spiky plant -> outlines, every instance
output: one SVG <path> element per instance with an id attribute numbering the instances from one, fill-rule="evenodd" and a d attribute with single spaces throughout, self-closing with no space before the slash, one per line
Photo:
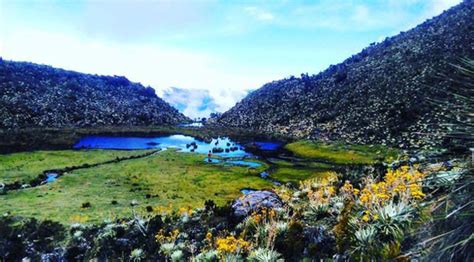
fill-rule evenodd
<path id="1" fill-rule="evenodd" d="M 401 201 L 402 202 L 396 203 L 391 202 L 384 206 L 377 209 L 376 214 L 378 218 L 375 223 L 375 226 L 381 239 L 385 241 L 400 241 L 403 239 L 405 230 L 407 229 L 411 222 L 411 218 L 413 220 L 414 208 L 407 204 Z"/>
<path id="2" fill-rule="evenodd" d="M 249 258 L 248 256 L 249 261 L 260 262 L 268 262 L 285 261 L 281 258 L 281 254 L 271 249 L 263 248 L 259 248 L 251 252 Z"/>
<path id="3" fill-rule="evenodd" d="M 438 105 L 448 109 L 443 127 L 447 138 L 451 139 L 451 143 L 458 147 L 466 149 L 472 148 L 474 145 L 474 60 L 469 58 L 463 58 L 458 65 L 452 65 L 457 71 L 453 74 L 440 74 L 445 78 L 449 80 L 452 84 L 451 88 L 446 91 L 445 96 L 446 100 Z"/>
<path id="4" fill-rule="evenodd" d="M 134 262 L 138 262 L 144 260 L 145 256 L 145 254 L 143 250 L 141 249 L 135 249 L 131 252 L 130 259 L 130 260 Z"/>
<path id="5" fill-rule="evenodd" d="M 473 199 L 474 185 L 474 175 L 471 155 L 465 159 L 469 166 L 462 172 L 445 172 L 441 175 L 431 176 L 432 182 L 439 188 L 431 201 L 432 207 L 433 222 L 429 230 L 425 228 L 420 229 L 420 234 L 426 233 L 428 237 L 422 240 L 415 253 L 424 255 L 428 261 L 474 261 L 474 203 Z M 450 98 L 443 105 L 450 109 L 445 127 L 446 136 L 459 148 L 472 150 L 474 145 L 474 59 L 463 58 L 458 65 L 453 65 L 458 71 L 454 74 L 444 76 L 452 82 L 453 88 L 448 91 L 446 95 Z M 458 153 L 457 157 L 464 157 Z"/>
<path id="6" fill-rule="evenodd" d="M 350 255 L 351 259 L 358 260 L 370 260 L 370 258 L 377 257 L 379 253 L 376 248 L 382 246 L 377 243 L 377 229 L 371 224 L 361 226 L 356 222 L 350 222 L 351 226 L 353 230 L 351 233 L 351 245 L 348 251 Z"/>

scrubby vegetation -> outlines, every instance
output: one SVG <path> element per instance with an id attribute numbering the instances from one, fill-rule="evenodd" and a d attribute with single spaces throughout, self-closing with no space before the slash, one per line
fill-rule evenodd
<path id="1" fill-rule="evenodd" d="M 103 76 L 84 74 L 31 63 L 0 60 L 0 128 L 49 127 L 80 127 L 103 126 L 142 126 L 151 125 L 174 124 L 190 120 L 157 96 L 153 88 L 145 87 L 140 84 L 131 82 L 123 76 Z"/>

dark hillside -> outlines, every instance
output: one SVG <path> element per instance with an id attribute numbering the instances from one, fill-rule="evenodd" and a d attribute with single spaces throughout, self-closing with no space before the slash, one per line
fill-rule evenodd
<path id="1" fill-rule="evenodd" d="M 457 64 L 460 58 L 467 57 L 474 58 L 474 1 L 466 1 L 457 6 L 407 32 L 403 32 L 378 44 L 373 44 L 340 64 L 331 66 L 320 74 L 309 76 L 293 77 L 269 83 L 252 93 L 220 117 L 217 122 L 222 125 L 252 129 L 258 132 L 276 132 L 287 136 L 299 138 L 318 138 L 340 140 L 358 143 L 381 143 L 402 146 L 419 146 L 439 140 L 438 126 L 449 108 L 438 107 L 429 100 L 444 100 L 443 92 L 453 84 L 439 74 L 449 74 L 456 69 L 451 64 Z"/>
<path id="2" fill-rule="evenodd" d="M 145 126 L 151 125 L 174 124 L 187 120 L 187 118 L 157 96 L 151 87 L 145 87 L 138 83 L 134 83 L 122 76 L 102 76 L 79 73 L 31 63 L 0 60 L 0 128 L 49 127 Z"/>

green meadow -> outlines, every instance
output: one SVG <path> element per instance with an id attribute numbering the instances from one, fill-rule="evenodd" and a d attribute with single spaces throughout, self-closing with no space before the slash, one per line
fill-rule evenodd
<path id="1" fill-rule="evenodd" d="M 123 150 L 58 150 L 56 151 L 42 151 L 24 152 L 5 155 L 0 155 L 0 183 L 11 183 L 17 181 L 24 183 L 26 183 L 35 178 L 45 170 L 58 169 L 74 166 L 79 166 L 85 164 L 89 164 L 91 165 L 116 159 L 139 155 L 152 151 L 150 150 L 135 150 L 131 151 Z"/>
<path id="2" fill-rule="evenodd" d="M 144 155 L 153 151 L 149 150 L 76 150 L 36 151 L 0 155 L 0 182 L 7 184 L 17 181 L 25 183 L 47 170 L 102 163 L 118 159 L 126 159 L 89 167 L 73 170 L 65 173 L 54 182 L 30 188 L 8 191 L 0 196 L 0 214 L 9 213 L 16 216 L 55 220 L 66 224 L 85 221 L 95 223 L 108 219 L 130 216 L 135 212 L 143 215 L 152 214 L 158 210 L 169 209 L 176 210 L 183 207 L 202 207 L 205 201 L 211 199 L 218 205 L 222 205 L 242 195 L 240 189 L 244 188 L 263 189 L 271 189 L 275 186 L 268 180 L 263 179 L 258 175 L 265 170 L 269 170 L 271 178 L 280 182 L 298 185 L 299 181 L 324 176 L 338 166 L 349 164 L 370 164 L 390 156 L 393 151 L 378 147 L 360 146 L 345 146 L 338 144 L 327 144 L 304 141 L 299 141 L 285 146 L 299 158 L 295 161 L 284 159 L 272 159 L 267 162 L 250 159 L 262 165 L 257 168 L 229 165 L 222 162 L 215 164 L 205 162 L 206 155 L 178 152 L 174 150 L 165 150 L 150 155 L 132 159 L 124 158 Z"/>
<path id="3" fill-rule="evenodd" d="M 304 140 L 288 144 L 284 147 L 288 150 L 294 153 L 298 157 L 309 159 L 316 160 L 337 164 L 372 164 L 377 162 L 396 158 L 398 154 L 397 150 L 378 145 L 352 145 L 340 143 L 327 143 Z"/>
<path id="4" fill-rule="evenodd" d="M 239 166 L 233 166 L 222 164 L 209 164 L 204 161 L 205 156 L 191 153 L 180 153 L 173 150 L 166 150 L 155 154 L 137 159 L 125 160 L 118 163 L 112 163 L 90 168 L 76 170 L 65 174 L 54 182 L 32 188 L 8 191 L 5 195 L 0 195 L 0 213 L 6 213 L 26 217 L 34 217 L 40 219 L 50 219 L 66 223 L 72 223 L 79 219 L 94 222 L 132 215 L 132 211 L 146 214 L 147 206 L 154 209 L 171 206 L 174 210 L 183 207 L 203 207 L 205 200 L 211 199 L 221 205 L 241 195 L 240 189 L 250 187 L 258 189 L 271 188 L 271 183 L 258 177 L 259 173 L 268 167 L 264 164 L 256 169 Z M 61 151 L 62 157 L 69 153 L 71 160 L 82 151 Z M 104 154 L 110 156 L 117 152 L 102 150 Z M 14 155 L 7 159 L 17 159 Z"/>

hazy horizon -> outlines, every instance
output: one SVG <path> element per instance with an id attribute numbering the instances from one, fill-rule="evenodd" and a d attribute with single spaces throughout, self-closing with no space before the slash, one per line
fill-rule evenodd
<path id="1" fill-rule="evenodd" d="M 180 111 L 191 117 L 204 117 L 213 111 L 226 111 L 251 90 L 257 89 L 267 82 L 303 73 L 315 74 L 333 64 L 338 63 L 372 43 L 409 29 L 457 4 L 461 0 L 420 0 L 340 1 L 250 1 L 246 2 L 200 1 L 18 1 L 0 1 L 0 54 L 4 59 L 34 62 L 86 73 L 112 75 L 123 75 L 132 81 L 152 86 L 168 102 L 182 105 Z"/>

